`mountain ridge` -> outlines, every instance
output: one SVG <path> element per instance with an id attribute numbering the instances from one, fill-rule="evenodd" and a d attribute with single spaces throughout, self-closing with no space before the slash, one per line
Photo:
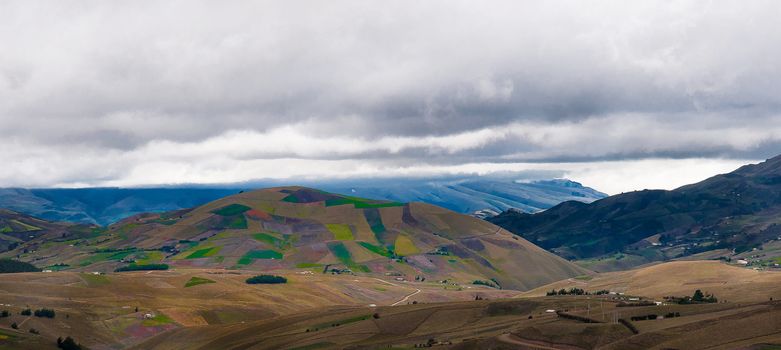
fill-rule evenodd
<path id="1" fill-rule="evenodd" d="M 564 257 L 571 259 L 591 259 L 617 253 L 623 253 L 641 257 L 637 263 L 667 260 L 720 249 L 733 250 L 738 253 L 753 249 L 778 239 L 781 234 L 781 226 L 776 218 L 781 209 L 781 155 L 757 164 L 744 166 L 731 173 L 717 175 L 698 183 L 684 186 L 670 191 L 660 190 L 635 191 L 612 196 L 589 203 L 565 202 L 539 213 L 529 214 L 507 211 L 488 220 Z"/>
<path id="2" fill-rule="evenodd" d="M 574 199 L 589 201 L 607 196 L 600 192 L 565 179 L 531 181 L 526 183 L 518 183 L 508 176 L 470 176 L 443 178 L 350 179 L 325 181 L 306 181 L 302 184 L 340 194 L 406 202 L 420 201 L 444 207 L 462 213 L 472 213 L 479 210 L 490 209 L 500 212 L 511 207 L 519 208 L 529 212 L 539 211 L 564 201 Z M 53 221 L 64 221 L 104 225 L 109 225 L 132 215 L 150 212 L 162 212 L 195 207 L 226 196 L 250 189 L 283 186 L 287 181 L 277 180 L 214 186 L 128 188 L 33 189 L 15 188 L 0 188 L 0 206 L 33 216 Z"/>

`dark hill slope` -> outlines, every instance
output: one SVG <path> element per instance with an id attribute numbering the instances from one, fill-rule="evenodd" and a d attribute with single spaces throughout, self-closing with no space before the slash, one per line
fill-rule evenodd
<path id="1" fill-rule="evenodd" d="M 0 209 L 0 251 L 12 249 L 31 241 L 40 240 L 56 240 L 65 241 L 79 237 L 88 237 L 94 228 L 90 226 L 51 222 L 5 209 Z"/>
<path id="2" fill-rule="evenodd" d="M 488 220 L 564 257 L 584 259 L 619 252 L 642 255 L 646 261 L 663 260 L 718 249 L 744 251 L 776 239 L 781 235 L 781 171 L 781 155 L 759 164 L 745 166 L 731 173 L 718 175 L 696 184 L 684 186 L 673 191 L 647 190 L 616 195 L 587 204 L 575 202 L 566 202 L 540 213 L 530 214 L 508 211 Z"/>

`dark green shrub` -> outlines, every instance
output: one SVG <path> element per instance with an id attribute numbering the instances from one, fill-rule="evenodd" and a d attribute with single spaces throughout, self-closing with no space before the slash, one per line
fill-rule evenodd
<path id="1" fill-rule="evenodd" d="M 287 279 L 284 277 L 272 275 L 259 275 L 248 278 L 246 281 L 247 284 L 283 284 L 287 282 Z"/>
<path id="2" fill-rule="evenodd" d="M 27 308 L 29 309 L 25 309 L 20 312 L 20 315 L 24 316 L 28 316 L 32 315 L 32 313 L 31 309 Z"/>
<path id="3" fill-rule="evenodd" d="M 49 309 L 43 308 L 44 309 L 35 310 L 34 312 L 34 316 L 39 317 L 54 318 L 55 316 L 55 312 L 53 309 Z"/>
<path id="4" fill-rule="evenodd" d="M 31 264 L 24 262 L 16 260 L 6 259 L 0 259 L 0 273 L 9 273 L 32 272 L 39 272 L 42 270 Z"/>
<path id="5" fill-rule="evenodd" d="M 141 265 L 131 264 L 126 266 L 115 269 L 115 272 L 136 271 L 141 271 L 162 270 L 168 270 L 170 265 L 164 264 L 147 264 Z"/>
<path id="6" fill-rule="evenodd" d="M 74 339 L 69 336 L 64 339 L 58 337 L 57 342 L 57 347 L 63 350 L 83 350 L 82 346 L 81 345 L 76 343 Z"/>

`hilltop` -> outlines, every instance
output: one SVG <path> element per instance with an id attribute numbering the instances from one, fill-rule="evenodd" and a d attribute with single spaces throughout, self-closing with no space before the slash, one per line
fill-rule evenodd
<path id="1" fill-rule="evenodd" d="M 5 254 L 40 266 L 85 271 L 112 271 L 118 267 L 130 265 L 165 264 L 175 268 L 220 268 L 242 270 L 276 270 L 305 269 L 319 273 L 341 273 L 397 277 L 403 280 L 444 280 L 470 284 L 475 281 L 497 288 L 524 290 L 565 278 L 586 274 L 588 271 L 554 255 L 488 222 L 423 203 L 406 203 L 372 200 L 340 195 L 303 187 L 282 187 L 238 193 L 195 208 L 158 214 L 137 215 L 95 232 L 91 236 L 60 240 L 34 239 Z"/>
<path id="2" fill-rule="evenodd" d="M 772 244 L 781 237 L 781 222 L 778 215 L 781 211 L 781 155 L 758 164 L 744 166 L 734 172 L 718 175 L 696 184 L 688 185 L 671 191 L 648 190 L 625 193 L 608 197 L 589 204 L 570 201 L 536 214 L 527 214 L 514 211 L 507 211 L 488 220 L 562 256 L 571 259 L 586 259 L 588 266 L 609 269 L 619 267 L 625 268 L 653 261 L 666 260 L 700 254 L 711 258 L 745 252 Z M 776 257 L 774 253 L 767 256 L 771 260 Z"/>

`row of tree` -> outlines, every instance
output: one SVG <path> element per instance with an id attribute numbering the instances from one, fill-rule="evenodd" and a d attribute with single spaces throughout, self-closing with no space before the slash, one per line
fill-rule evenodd
<path id="1" fill-rule="evenodd" d="M 115 269 L 115 272 L 136 271 L 140 271 L 163 270 L 168 270 L 170 265 L 164 264 L 147 264 L 139 265 L 135 264 L 131 264 L 126 266 Z"/>
<path id="2" fill-rule="evenodd" d="M 56 314 L 54 310 L 52 309 L 48 309 L 44 308 L 36 310 L 34 312 L 30 309 L 28 307 L 28 309 L 21 310 L 20 315 L 25 316 L 29 316 L 33 315 L 37 317 L 39 317 L 54 318 Z M 7 317 L 8 313 L 5 309 L 0 315 L 2 315 L 2 317 Z"/>
<path id="3" fill-rule="evenodd" d="M 610 293 L 608 290 L 601 290 L 594 292 L 588 292 L 583 289 L 574 287 L 567 290 L 563 288 L 557 291 L 555 289 L 545 293 L 547 296 L 566 295 L 602 295 Z"/>
<path id="4" fill-rule="evenodd" d="M 273 275 L 259 275 L 248 278 L 245 282 L 248 284 L 283 284 L 287 282 L 287 280 L 285 277 Z"/>
<path id="5" fill-rule="evenodd" d="M 665 297 L 668 301 L 680 304 L 694 304 L 713 303 L 717 303 L 718 299 L 712 294 L 704 294 L 701 290 L 697 289 L 692 296 L 688 296 L 680 297 L 671 296 Z"/>

